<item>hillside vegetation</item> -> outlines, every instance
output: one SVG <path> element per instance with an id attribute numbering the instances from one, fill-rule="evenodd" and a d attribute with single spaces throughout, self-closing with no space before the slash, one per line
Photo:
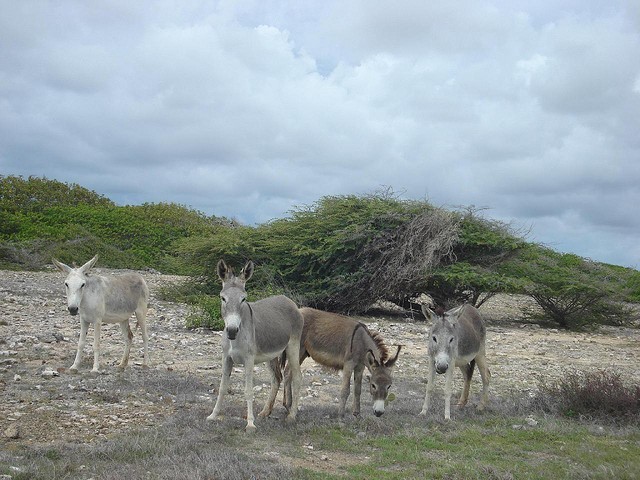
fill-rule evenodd
<path id="1" fill-rule="evenodd" d="M 67 263 L 84 261 L 99 252 L 101 266 L 114 268 L 155 269 L 168 273 L 187 274 L 199 279 L 185 287 L 184 298 L 200 306 L 204 319 L 192 322 L 219 328 L 218 281 L 215 275 L 215 263 L 222 257 L 239 268 L 250 258 L 258 265 L 249 294 L 254 298 L 283 291 L 303 304 L 346 313 L 362 313 L 378 300 L 386 300 L 410 309 L 414 298 L 426 291 L 441 305 L 450 306 L 465 301 L 478 305 L 496 293 L 516 293 L 530 295 L 544 311 L 544 320 L 569 329 L 595 323 L 619 324 L 629 319 L 630 313 L 624 302 L 640 301 L 640 273 L 634 270 L 595 262 L 570 254 L 563 254 L 530 242 L 508 225 L 483 218 L 475 209 L 449 211 L 422 201 L 400 199 L 390 191 L 363 196 L 326 196 L 311 205 L 292 210 L 287 217 L 255 226 L 246 226 L 172 203 L 117 206 L 110 200 L 83 187 L 40 178 L 0 177 L 0 268 L 42 268 L 54 255 Z"/>

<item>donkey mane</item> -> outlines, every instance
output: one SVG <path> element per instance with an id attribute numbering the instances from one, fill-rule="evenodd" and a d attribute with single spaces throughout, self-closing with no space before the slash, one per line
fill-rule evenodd
<path id="1" fill-rule="evenodd" d="M 358 326 L 354 330 L 352 338 L 352 343 L 356 332 L 359 327 L 364 328 L 365 332 L 369 335 L 376 345 L 379 351 L 380 357 L 380 363 L 385 363 L 389 358 L 389 354 L 387 346 L 384 343 L 382 336 L 377 332 L 371 332 L 364 323 L 358 322 Z"/>

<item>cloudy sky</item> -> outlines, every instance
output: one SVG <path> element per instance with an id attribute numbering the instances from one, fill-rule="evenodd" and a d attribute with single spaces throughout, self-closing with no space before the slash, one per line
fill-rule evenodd
<path id="1" fill-rule="evenodd" d="M 123 204 L 171 201 L 252 224 L 284 216 L 294 207 L 308 205 L 326 195 L 371 193 L 389 186 L 403 198 L 424 199 L 443 207 L 470 206 L 485 208 L 484 215 L 531 231 L 527 239 L 600 261 L 640 268 L 640 2 L 636 0 L 475 0 L 153 1 L 0 1 L 0 175 L 34 175 L 82 185 Z"/>

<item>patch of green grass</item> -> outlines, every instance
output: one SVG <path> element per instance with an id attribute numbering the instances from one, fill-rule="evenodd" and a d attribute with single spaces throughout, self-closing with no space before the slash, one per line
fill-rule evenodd
<path id="1" fill-rule="evenodd" d="M 383 478 L 387 479 L 430 478 L 467 479 L 556 478 L 640 478 L 640 434 L 612 435 L 600 435 L 590 432 L 586 427 L 567 423 L 517 428 L 512 427 L 518 420 L 504 419 L 500 423 L 492 419 L 486 423 L 466 422 L 442 428 L 419 427 L 389 437 L 381 436 L 361 440 L 339 430 L 333 430 L 331 442 L 323 445 L 329 451 L 341 451 L 345 442 L 350 445 L 350 450 L 366 451 L 372 460 L 364 464 L 355 464 L 346 468 L 349 478 Z M 321 475 L 316 478 L 335 478 L 330 475 Z"/>

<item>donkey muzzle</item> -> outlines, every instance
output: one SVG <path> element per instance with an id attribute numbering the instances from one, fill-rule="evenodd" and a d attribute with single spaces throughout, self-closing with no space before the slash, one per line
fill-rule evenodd
<path id="1" fill-rule="evenodd" d="M 445 374 L 448 369 L 449 365 L 447 364 L 438 364 L 438 362 L 435 366 L 436 373 L 439 374 Z"/>
<path id="2" fill-rule="evenodd" d="M 237 337 L 237 334 L 239 329 L 236 327 L 227 327 L 227 335 L 228 339 L 233 340 Z"/>
<path id="3" fill-rule="evenodd" d="M 78 307 L 74 306 L 69 306 L 68 309 L 69 313 L 73 316 L 77 315 L 78 313 Z"/>
<path id="4" fill-rule="evenodd" d="M 383 415 L 385 410 L 385 401 L 383 400 L 376 400 L 375 402 L 374 400 L 373 410 L 376 417 L 379 417 Z"/>

